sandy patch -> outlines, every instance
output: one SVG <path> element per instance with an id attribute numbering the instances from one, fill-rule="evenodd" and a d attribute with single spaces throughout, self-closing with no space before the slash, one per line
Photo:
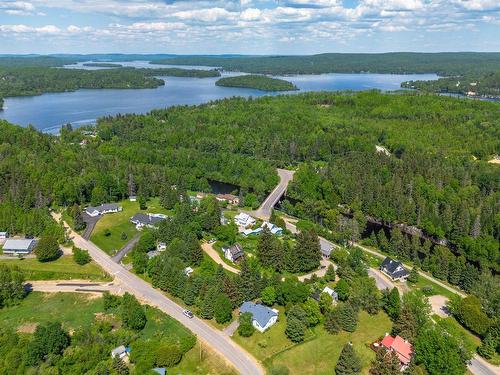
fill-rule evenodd
<path id="1" fill-rule="evenodd" d="M 440 295 L 436 295 L 429 297 L 429 303 L 431 304 L 432 312 L 441 317 L 445 318 L 449 316 L 450 315 L 446 307 L 446 304 L 448 300 L 448 298 Z"/>
<path id="2" fill-rule="evenodd" d="M 23 333 L 30 334 L 34 333 L 38 325 L 38 323 L 27 323 L 17 327 L 17 332 L 19 333 Z"/>
<path id="3" fill-rule="evenodd" d="M 488 163 L 495 164 L 500 164 L 500 158 L 496 158 L 489 160 Z"/>

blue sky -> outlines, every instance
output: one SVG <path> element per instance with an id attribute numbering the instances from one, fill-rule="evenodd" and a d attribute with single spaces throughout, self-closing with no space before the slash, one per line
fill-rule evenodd
<path id="1" fill-rule="evenodd" d="M 500 0 L 214 0 L 210 1 L 190 0 L 169 0 L 157 1 L 135 0 L 40 0 L 32 1 L 0 0 L 0 53 L 103 53 L 108 52 L 147 53 L 209 54 L 232 53 L 255 54 L 307 54 L 327 52 L 454 51 L 500 51 Z"/>

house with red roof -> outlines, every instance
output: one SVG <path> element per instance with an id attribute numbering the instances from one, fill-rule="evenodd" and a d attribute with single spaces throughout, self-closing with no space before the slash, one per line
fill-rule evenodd
<path id="1" fill-rule="evenodd" d="M 394 337 L 387 334 L 380 343 L 380 345 L 389 351 L 396 353 L 400 361 L 403 371 L 407 367 L 411 360 L 413 350 L 411 343 L 399 336 Z"/>

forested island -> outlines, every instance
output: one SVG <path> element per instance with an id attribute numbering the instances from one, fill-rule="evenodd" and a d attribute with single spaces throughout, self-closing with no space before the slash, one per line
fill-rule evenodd
<path id="1" fill-rule="evenodd" d="M 479 73 L 492 72 L 500 70 L 500 53 L 401 53 L 370 54 L 348 53 L 332 53 L 304 56 L 240 56 L 236 57 L 204 56 L 176 57 L 152 61 L 153 64 L 200 65 L 220 67 L 224 70 L 276 75 L 291 74 L 353 73 L 391 73 L 398 74 L 421 73 L 435 73 L 442 76 L 449 76 L 470 73 Z"/>
<path id="2" fill-rule="evenodd" d="M 110 68 L 118 68 L 123 66 L 124 65 L 114 63 L 100 62 L 91 62 L 89 63 L 83 63 L 82 65 L 87 67 L 91 67 Z"/>
<path id="3" fill-rule="evenodd" d="M 106 88 L 119 89 L 146 88 L 153 88 L 164 85 L 164 81 L 160 79 L 147 75 L 140 71 L 132 68 L 125 68 L 105 70 L 99 70 L 67 69 L 44 67 L 21 67 L 16 68 L 0 68 L 0 97 L 40 95 L 49 92 L 55 92 L 74 91 L 78 89 L 102 89 Z"/>
<path id="4" fill-rule="evenodd" d="M 429 81 L 409 81 L 402 83 L 402 87 L 416 89 L 427 92 L 450 93 L 454 93 L 471 96 L 487 97 L 500 98 L 500 70 L 493 73 L 477 74 L 478 75 L 470 74 L 462 75 L 454 77 L 441 78 L 437 80 Z"/>
<path id="5" fill-rule="evenodd" d="M 171 68 L 158 68 L 154 69 L 144 68 L 139 69 L 135 69 L 146 75 L 151 76 L 160 76 L 181 77 L 204 78 L 219 77 L 221 74 L 219 70 L 213 69 L 206 70 L 202 69 L 193 69 Z"/>
<path id="6" fill-rule="evenodd" d="M 298 88 L 292 83 L 288 81 L 274 78 L 262 75 L 240 75 L 242 76 L 226 77 L 220 79 L 215 83 L 217 86 L 251 88 L 260 90 L 265 91 L 287 91 L 298 90 Z"/>

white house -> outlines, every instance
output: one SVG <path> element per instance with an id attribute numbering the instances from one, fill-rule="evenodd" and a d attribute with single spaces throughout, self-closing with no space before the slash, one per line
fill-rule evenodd
<path id="1" fill-rule="evenodd" d="M 278 311 L 270 308 L 266 306 L 247 301 L 242 304 L 240 308 L 240 313 L 248 313 L 252 314 L 252 324 L 258 331 L 263 332 L 269 328 L 276 323 L 278 316 Z"/>
<path id="2" fill-rule="evenodd" d="M 7 239 L 3 246 L 3 254 L 22 255 L 26 255 L 31 253 L 34 249 L 36 245 L 36 240 L 32 239 Z"/>
<path id="3" fill-rule="evenodd" d="M 108 204 L 103 204 L 99 206 L 95 207 L 90 206 L 86 208 L 85 212 L 90 216 L 93 217 L 109 213 L 114 213 L 122 211 L 122 207 L 115 203 L 112 203 Z"/>
<path id="4" fill-rule="evenodd" d="M 261 228 L 267 227 L 270 231 L 271 233 L 279 236 L 283 234 L 283 229 L 270 222 L 264 221 L 262 225 L 261 224 Z"/>
<path id="5" fill-rule="evenodd" d="M 245 228 L 252 226 L 256 223 L 256 219 L 245 213 L 242 212 L 235 216 L 234 221 L 238 226 Z"/>
<path id="6" fill-rule="evenodd" d="M 256 235 L 260 234 L 263 230 L 260 226 L 259 228 L 253 229 L 249 228 L 245 229 L 241 232 L 244 236 L 255 235 Z"/>
<path id="7" fill-rule="evenodd" d="M 325 286 L 325 287 L 322 291 L 322 293 L 326 293 L 332 297 L 334 302 L 337 302 L 338 300 L 338 296 L 337 292 L 336 292 L 331 288 L 329 286 Z"/>
<path id="8" fill-rule="evenodd" d="M 112 358 L 118 357 L 123 360 L 124 359 L 129 356 L 130 348 L 123 346 L 125 345 L 120 345 L 122 346 L 117 347 L 111 351 L 111 354 Z"/>
<path id="9" fill-rule="evenodd" d="M 137 213 L 129 220 L 134 224 L 135 224 L 137 229 L 139 230 L 145 227 L 153 228 L 157 226 L 161 221 L 165 220 L 167 216 L 166 215 L 158 214 L 149 214 Z"/>
<path id="10" fill-rule="evenodd" d="M 0 232 L 0 239 L 7 239 L 9 236 L 8 232 Z"/>
<path id="11" fill-rule="evenodd" d="M 229 247 L 223 247 L 222 249 L 224 253 L 225 258 L 231 261 L 231 262 L 235 262 L 237 261 L 244 256 L 244 252 L 243 249 L 240 244 L 237 243 Z"/>

